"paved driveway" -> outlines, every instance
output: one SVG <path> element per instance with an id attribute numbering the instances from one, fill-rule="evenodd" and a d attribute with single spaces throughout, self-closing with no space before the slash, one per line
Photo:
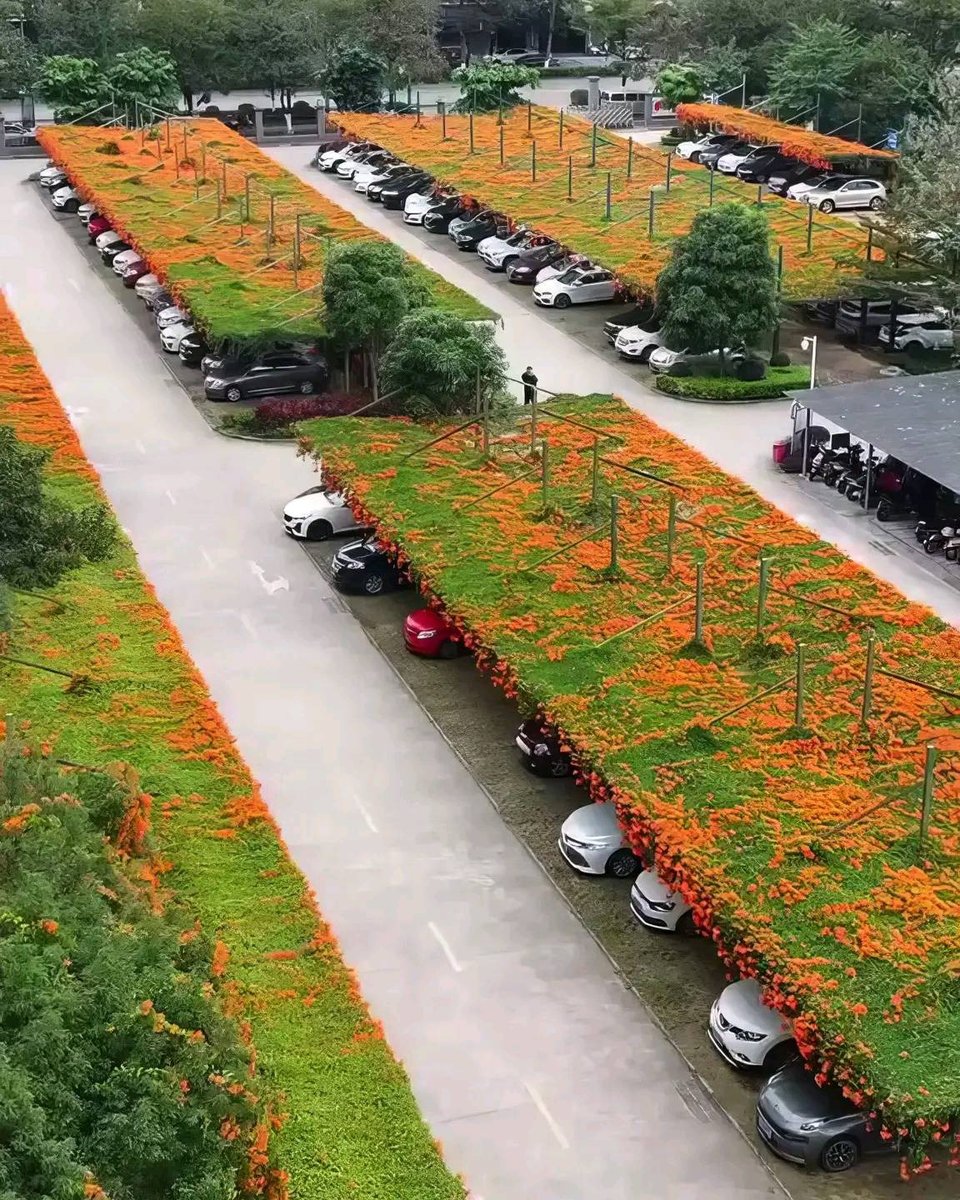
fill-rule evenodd
<path id="1" fill-rule="evenodd" d="M 283 502 L 314 479 L 288 448 L 221 439 L 208 428 L 114 296 L 115 277 L 87 259 L 45 209 L 20 162 L 0 162 L 0 193 L 9 231 L 0 244 L 7 294 L 102 478 L 111 501 L 258 779 L 292 853 L 314 888 L 392 1044 L 410 1073 L 417 1097 L 454 1170 L 463 1171 L 477 1200 L 755 1200 L 780 1194 L 759 1159 L 712 1102 L 526 852 L 504 826 L 486 797 L 298 547 L 281 536 L 279 516 Z"/>

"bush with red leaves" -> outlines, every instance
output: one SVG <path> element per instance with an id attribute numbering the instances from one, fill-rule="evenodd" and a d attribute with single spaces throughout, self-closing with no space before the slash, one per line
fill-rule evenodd
<path id="1" fill-rule="evenodd" d="M 344 392 L 331 392 L 319 395 L 271 397 L 260 403 L 255 410 L 255 422 L 264 429 L 272 429 L 289 426 L 299 421 L 319 417 L 332 417 L 349 415 L 369 401 L 364 397 Z"/>

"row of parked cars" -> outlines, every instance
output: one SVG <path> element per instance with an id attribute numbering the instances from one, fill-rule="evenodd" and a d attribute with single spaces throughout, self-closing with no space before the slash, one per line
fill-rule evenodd
<path id="1" fill-rule="evenodd" d="M 126 288 L 132 288 L 156 321 L 160 345 L 164 352 L 177 355 L 186 366 L 202 369 L 205 395 L 210 400 L 231 402 L 293 393 L 308 395 L 325 389 L 328 379 L 326 360 L 315 346 L 284 342 L 257 354 L 241 351 L 233 353 L 209 346 L 190 314 L 151 269 L 143 255 L 112 228 L 110 218 L 96 211 L 94 204 L 84 202 L 61 169 L 52 165 L 43 168 L 37 177 L 41 187 L 48 191 L 55 210 L 76 213 L 105 264 L 111 267 Z"/>
<path id="2" fill-rule="evenodd" d="M 779 146 L 753 144 L 733 134 L 711 133 L 698 138 L 680 142 L 675 149 L 679 157 L 750 183 L 764 184 L 775 194 L 810 204 L 825 213 L 841 210 L 861 209 L 880 210 L 886 202 L 886 187 L 880 180 L 863 176 L 851 176 L 807 164 L 782 151 Z"/>
<path id="3" fill-rule="evenodd" d="M 759 1135 L 781 1158 L 836 1174 L 855 1165 L 862 1156 L 891 1150 L 893 1143 L 884 1140 L 865 1114 L 851 1105 L 837 1088 L 819 1087 L 799 1058 L 792 1024 L 766 1004 L 758 981 L 746 977 L 724 988 L 711 1008 L 706 1029 L 711 1044 L 731 1067 L 769 1075 L 758 1097 L 756 1118 Z M 580 874 L 633 879 L 629 899 L 630 911 L 641 926 L 656 934 L 688 936 L 697 934 L 692 906 L 683 895 L 672 890 L 651 864 L 638 857 L 625 839 L 612 804 L 591 803 L 576 809 L 561 825 L 557 846 L 565 861 Z M 333 583 L 341 591 L 373 597 L 412 583 L 385 546 L 360 525 L 343 496 L 319 485 L 291 500 L 283 509 L 284 532 L 300 540 L 322 540 L 338 535 L 362 535 L 340 547 L 332 559 Z M 576 765 L 558 732 L 538 716 L 522 721 L 515 738 L 523 765 L 537 776 L 555 780 L 576 774 Z M 462 632 L 441 613 L 427 607 L 414 610 L 404 619 L 403 636 L 407 650 L 422 657 L 452 659 L 468 652 Z"/>

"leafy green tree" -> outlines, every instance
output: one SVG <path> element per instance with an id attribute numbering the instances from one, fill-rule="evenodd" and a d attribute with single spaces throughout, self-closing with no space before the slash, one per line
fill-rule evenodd
<path id="1" fill-rule="evenodd" d="M 707 88 L 719 94 L 728 103 L 739 103 L 740 97 L 732 94 L 732 90 L 741 87 L 744 74 L 748 74 L 748 56 L 738 45 L 732 37 L 725 43 L 709 47 L 706 53 L 699 56 L 698 65 L 699 73 Z"/>
<path id="2" fill-rule="evenodd" d="M 397 90 L 425 78 L 436 77 L 444 64 L 437 47 L 436 35 L 439 21 L 440 0 L 365 0 L 359 7 L 358 32 L 363 44 L 369 47 L 385 65 L 385 83 L 390 103 L 394 103 Z"/>
<path id="3" fill-rule="evenodd" d="M 230 82 L 231 24 L 237 17 L 224 0 L 142 0 L 137 17 L 138 34 L 146 47 L 168 51 L 175 66 L 177 82 L 187 110 L 193 112 L 194 95 L 208 90 L 219 89 Z"/>
<path id="4" fill-rule="evenodd" d="M 588 32 L 594 44 L 607 53 L 622 61 L 634 64 L 637 73 L 648 60 L 643 50 L 647 42 L 647 30 L 653 4 L 648 0 L 577 0 L 570 8 L 570 19 L 574 27 Z"/>
<path id="5" fill-rule="evenodd" d="M 15 96 L 31 87 L 38 69 L 39 59 L 35 45 L 25 37 L 16 17 L 5 16 L 14 9 L 0 4 L 0 96 Z"/>
<path id="6" fill-rule="evenodd" d="M 318 82 L 326 97 L 333 100 L 340 111 L 375 111 L 380 107 L 386 76 L 386 65 L 377 55 L 360 46 L 347 46 L 332 53 L 327 63 L 318 74 Z"/>
<path id="7" fill-rule="evenodd" d="M 419 419 L 476 412 L 478 379 L 481 400 L 498 402 L 504 394 L 506 382 L 506 361 L 490 326 L 472 323 L 434 308 L 426 308 L 405 316 L 383 358 L 382 381 L 385 391 L 398 393 L 402 411 Z"/>
<path id="8" fill-rule="evenodd" d="M 657 279 L 657 305 L 664 314 L 663 329 L 667 345 L 702 353 L 720 350 L 722 367 L 724 350 L 742 345 L 751 346 L 774 329 L 778 316 L 776 273 L 770 254 L 767 223 L 760 209 L 739 204 L 722 204 L 697 214 L 688 233 L 675 241 L 671 256 Z"/>
<path id="9" fill-rule="evenodd" d="M 656 79 L 656 89 L 671 108 L 675 108 L 678 104 L 696 101 L 702 98 L 705 88 L 704 79 L 699 66 L 692 63 L 672 63 L 662 67 Z"/>
<path id="10" fill-rule="evenodd" d="M 789 39 L 772 65 L 769 80 L 770 100 L 787 111 L 784 115 L 812 110 L 819 102 L 822 127 L 830 128 L 825 119 L 835 112 L 837 104 L 848 95 L 861 62 L 862 46 L 860 35 L 849 26 L 824 16 L 805 26 L 794 26 Z"/>
<path id="11" fill-rule="evenodd" d="M 43 61 L 36 82 L 36 92 L 53 107 L 55 120 L 62 122 L 76 120 L 98 109 L 110 99 L 104 74 L 96 61 L 89 58 L 77 58 L 66 55 L 53 55 Z"/>
<path id="12" fill-rule="evenodd" d="M 105 75 L 107 88 L 119 109 L 131 109 L 135 102 L 163 109 L 173 109 L 178 102 L 179 92 L 175 65 L 167 50 L 156 50 L 144 47 L 116 54 Z"/>
<path id="13" fill-rule="evenodd" d="M 470 66 L 462 66 L 452 72 L 451 79 L 460 86 L 461 96 L 452 108 L 458 113 L 480 113 L 497 111 L 501 107 L 505 109 L 524 103 L 523 98 L 515 89 L 526 86 L 536 86 L 539 80 L 539 71 L 535 68 L 491 61 L 482 61 Z"/>
<path id="14" fill-rule="evenodd" d="M 31 17 L 37 29 L 39 50 L 44 55 L 64 55 L 83 58 L 93 58 L 105 64 L 113 54 L 129 47 L 131 30 L 135 27 L 136 11 L 136 0 L 33 0 Z"/>
<path id="15" fill-rule="evenodd" d="M 282 106 L 291 108 L 293 91 L 315 80 L 318 62 L 318 50 L 316 14 L 312 5 L 301 0 L 234 0 L 235 5 L 229 17 L 231 32 L 228 43 L 229 57 L 225 74 L 235 88 L 257 86 L 268 89 L 274 99 L 279 92 Z"/>
<path id="16" fill-rule="evenodd" d="M 912 43 L 903 33 L 885 32 L 874 36 L 863 44 L 857 69 L 856 82 L 850 93 L 842 115 L 849 120 L 858 115 L 862 106 L 863 140 L 869 144 L 878 140 L 888 128 L 900 128 L 909 114 L 920 115 L 930 109 L 934 91 L 935 70 L 929 55 L 921 45 Z"/>

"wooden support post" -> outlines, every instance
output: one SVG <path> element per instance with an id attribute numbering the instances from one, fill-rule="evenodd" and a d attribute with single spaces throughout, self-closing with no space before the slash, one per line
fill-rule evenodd
<path id="1" fill-rule="evenodd" d="M 195 199 L 199 201 L 200 195 L 200 176 L 195 165 L 194 169 L 195 173 Z"/>
<path id="2" fill-rule="evenodd" d="M 483 451 L 484 457 L 488 459 L 490 452 L 490 440 L 488 410 L 486 400 L 481 394 L 481 373 L 478 365 L 476 372 L 475 388 L 477 413 L 482 418 Z"/>
<path id="3" fill-rule="evenodd" d="M 702 645 L 703 637 L 704 580 L 704 564 L 701 560 L 696 563 L 696 589 L 694 642 Z"/>
<path id="4" fill-rule="evenodd" d="M 503 166 L 505 161 L 504 150 L 504 126 L 501 124 L 498 131 L 499 137 L 499 157 L 500 165 Z"/>
<path id="5" fill-rule="evenodd" d="M 618 527 L 618 509 L 619 497 L 613 493 L 610 497 L 610 561 L 609 568 L 610 572 L 616 572 L 618 568 L 619 532 Z"/>
<path id="6" fill-rule="evenodd" d="M 567 200 L 572 202 L 573 194 L 573 157 L 568 155 L 568 167 L 567 190 Z"/>
<path id="7" fill-rule="evenodd" d="M 473 154 L 475 149 L 474 142 L 474 115 L 472 110 L 469 115 L 469 150 L 470 154 Z"/>
<path id="8" fill-rule="evenodd" d="M 599 437 L 594 438 L 592 453 L 592 475 L 591 498 L 591 506 L 595 508 L 598 502 L 599 482 Z"/>
<path id="9" fill-rule="evenodd" d="M 597 133 L 597 127 L 594 121 L 592 128 L 591 160 L 590 164 L 591 168 L 596 168 L 596 155 Z"/>
<path id="10" fill-rule="evenodd" d="M 168 151 L 171 147 L 171 130 L 170 119 L 168 116 L 166 119 L 166 141 Z"/>
<path id="11" fill-rule="evenodd" d="M 709 172 L 709 204 L 708 206 L 712 208 L 714 203 L 714 196 L 716 173 L 712 168 Z"/>
<path id="12" fill-rule="evenodd" d="M 867 641 L 866 658 L 864 674 L 864 686 L 861 713 L 861 724 L 867 724 L 872 714 L 873 690 L 873 680 L 875 665 L 876 638 L 874 629 L 870 629 L 867 634 Z"/>
<path id="13" fill-rule="evenodd" d="M 924 777 L 919 835 L 919 851 L 921 855 L 925 853 L 930 821 L 932 814 L 934 794 L 934 772 L 937 754 L 936 747 L 932 744 L 928 744 L 926 748 Z"/>
<path id="14" fill-rule="evenodd" d="M 447 140 L 446 121 L 446 103 L 440 100 L 437 105 L 440 107 L 441 123 L 441 130 L 442 140 Z"/>
<path id="15" fill-rule="evenodd" d="M 217 219 L 219 220 L 222 216 L 222 198 L 220 181 L 218 178 L 217 185 Z"/>
<path id="16" fill-rule="evenodd" d="M 558 147 L 561 151 L 563 147 L 564 127 L 564 111 L 561 106 L 559 120 L 559 138 Z"/>
<path id="17" fill-rule="evenodd" d="M 246 218 L 249 223 L 251 216 L 250 180 L 250 174 L 245 174 L 245 208 Z"/>
<path id="18" fill-rule="evenodd" d="M 240 230 L 240 239 L 244 239 L 244 207 L 242 198 L 238 198 L 238 210 Z"/>
<path id="19" fill-rule="evenodd" d="M 275 197 L 272 191 L 269 196 L 269 214 L 268 237 L 268 246 L 273 244 L 275 232 Z"/>
<path id="20" fill-rule="evenodd" d="M 226 161 L 223 161 L 221 167 L 222 194 L 224 199 L 228 199 L 227 176 L 227 165 Z"/>
<path id="21" fill-rule="evenodd" d="M 627 165 L 626 172 L 626 177 L 628 181 L 632 178 L 632 166 L 634 141 L 631 136 L 628 140 Z"/>
<path id="22" fill-rule="evenodd" d="M 667 549 L 667 572 L 670 573 L 673 569 L 673 553 L 676 534 L 676 496 L 671 492 L 668 499 Z"/>
<path id="23" fill-rule="evenodd" d="M 183 155 L 185 159 L 189 157 L 187 126 L 185 122 L 182 126 L 183 138 Z"/>
<path id="24" fill-rule="evenodd" d="M 813 226 L 813 220 L 814 212 L 813 205 L 808 205 L 807 218 L 806 241 L 806 247 L 807 253 L 812 253 Z"/>
<path id="25" fill-rule="evenodd" d="M 532 102 L 528 101 L 527 106 L 527 132 L 530 133 L 532 128 Z"/>
<path id="26" fill-rule="evenodd" d="M 652 240 L 654 236 L 655 212 L 655 194 L 652 189 L 649 194 L 648 232 L 648 238 Z"/>
<path id="27" fill-rule="evenodd" d="M 540 444 L 541 450 L 541 472 L 542 502 L 544 510 L 548 508 L 549 488 L 549 447 L 546 440 L 541 440 Z"/>
<path id="28" fill-rule="evenodd" d="M 612 214 L 612 173 L 607 171 L 606 186 L 605 213 L 605 220 L 610 221 Z"/>
<path id="29" fill-rule="evenodd" d="M 669 151 L 667 155 L 666 172 L 666 192 L 669 193 L 671 189 L 672 173 L 672 164 L 673 152 Z"/>
<path id="30" fill-rule="evenodd" d="M 422 127 L 421 116 L 421 94 L 419 88 L 417 91 L 416 114 L 416 118 L 415 127 L 419 128 Z"/>
<path id="31" fill-rule="evenodd" d="M 204 182 L 206 181 L 206 151 L 205 144 L 202 140 L 200 144 L 201 160 L 201 177 Z"/>
<path id="32" fill-rule="evenodd" d="M 537 390 L 535 387 L 531 405 L 531 419 L 530 442 L 530 453 L 533 454 L 536 446 L 537 434 L 538 414 L 537 403 L 538 405 Z"/>
<path id="33" fill-rule="evenodd" d="M 872 226 L 868 227 L 866 250 L 866 260 L 869 264 L 872 260 L 873 241 L 874 231 Z"/>
<path id="34" fill-rule="evenodd" d="M 536 139 L 531 140 L 531 178 L 532 182 L 536 182 L 537 160 L 537 150 Z"/>
<path id="35" fill-rule="evenodd" d="M 805 664 L 805 643 L 798 643 L 796 649 L 796 670 L 795 693 L 794 725 L 797 730 L 802 730 L 804 726 L 804 686 Z"/>
<path id="36" fill-rule="evenodd" d="M 757 188 L 757 197 L 756 202 L 757 206 L 762 206 L 763 202 L 763 185 L 758 183 Z"/>
<path id="37" fill-rule="evenodd" d="M 762 639 L 765 620 L 765 610 L 769 579 L 769 559 L 761 554 L 759 561 L 759 574 L 756 625 L 756 636 L 758 640 Z"/>
<path id="38" fill-rule="evenodd" d="M 293 280 L 293 287 L 294 291 L 299 291 L 299 281 L 298 277 L 299 267 L 299 249 L 296 236 L 293 243 L 293 256 L 292 260 Z"/>

